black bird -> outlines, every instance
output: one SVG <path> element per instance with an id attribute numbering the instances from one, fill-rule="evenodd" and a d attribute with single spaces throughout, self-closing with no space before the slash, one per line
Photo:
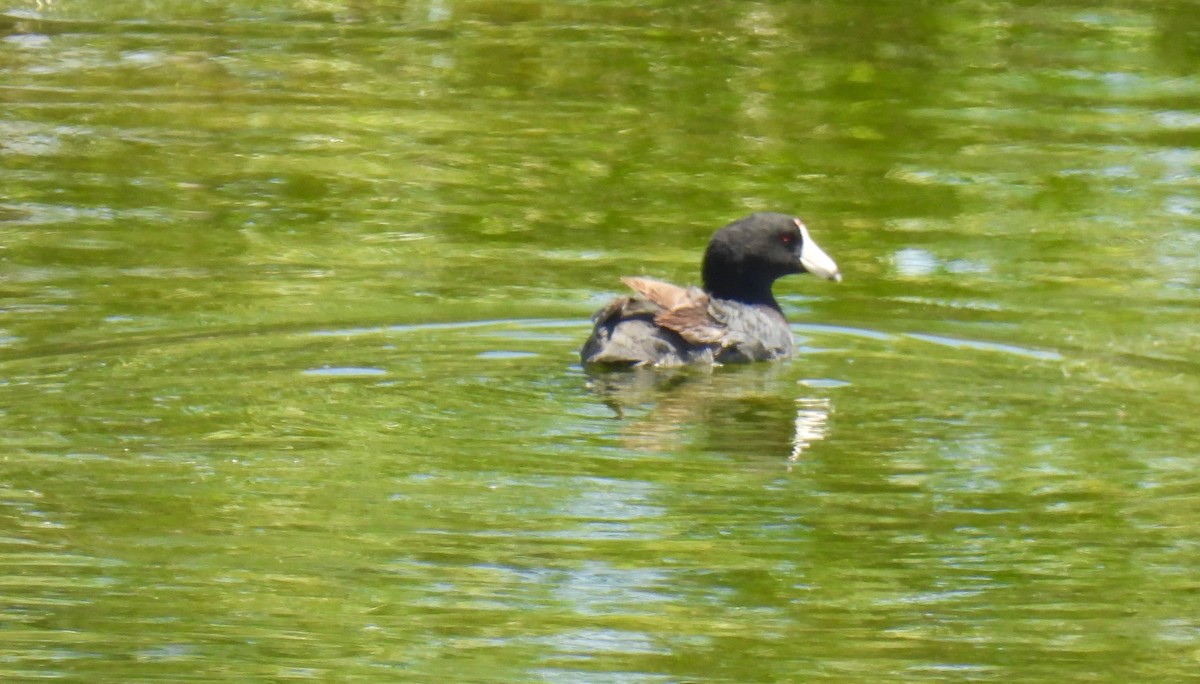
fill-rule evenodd
<path id="1" fill-rule="evenodd" d="M 579 352 L 584 366 L 634 367 L 745 362 L 791 357 L 796 351 L 792 333 L 771 290 L 775 280 L 786 275 L 806 272 L 834 281 L 842 280 L 837 265 L 814 243 L 801 219 L 778 213 L 755 213 L 723 227 L 712 236 L 704 255 L 702 267 L 703 290 L 694 286 L 686 288 L 649 278 L 629 277 L 621 279 L 638 294 L 618 297 L 594 315 L 594 330 Z"/>

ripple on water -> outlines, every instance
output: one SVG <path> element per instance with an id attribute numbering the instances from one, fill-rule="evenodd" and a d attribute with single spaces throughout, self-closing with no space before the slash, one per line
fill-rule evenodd
<path id="1" fill-rule="evenodd" d="M 1118 403 L 1087 378 L 1065 381 L 1059 368 L 1066 354 L 987 340 L 799 323 L 796 332 L 821 348 L 787 363 L 623 374 L 589 380 L 574 355 L 587 321 L 515 319 L 155 338 L 9 362 L 7 421 L 23 430 L 7 443 L 42 470 L 56 472 L 55 489 L 26 504 L 30 524 L 12 537 L 43 556 L 28 571 L 50 577 L 19 608 L 128 604 L 130 586 L 154 585 L 156 600 L 133 604 L 144 624 L 190 610 L 170 601 L 221 602 L 224 611 L 283 610 L 287 620 L 263 619 L 261 631 L 288 630 L 297 606 L 319 612 L 329 596 L 358 604 L 383 636 L 418 634 L 409 625 L 436 612 L 461 629 L 456 610 L 485 614 L 513 630 L 496 638 L 502 647 L 533 641 L 550 669 L 608 655 L 658 657 L 690 642 L 709 648 L 753 605 L 757 621 L 790 630 L 797 604 L 838 615 L 868 608 L 896 632 L 920 634 L 927 616 L 989 610 L 999 597 L 1023 615 L 1030 607 L 1011 568 L 1026 567 L 1063 593 L 1111 588 L 1096 568 L 1118 563 L 1129 540 L 1151 539 L 1138 552 L 1171 574 L 1189 566 L 1192 551 L 1169 537 L 1196 513 L 1181 434 L 1162 436 L 1160 407 L 1123 392 Z M 100 540 L 93 555 L 61 556 L 63 542 L 81 538 Z M 76 506 L 93 515 L 55 514 L 56 531 L 32 515 Z M 72 460 L 69 469 L 47 455 L 67 450 L 104 457 Z M 142 655 L 171 661 L 174 647 L 147 643 Z M 698 606 L 719 608 L 703 620 L 671 621 L 672 614 L 694 615 Z M 1103 614 L 1097 600 L 1074 614 L 1087 621 Z M 664 647 L 659 623 L 683 634 Z M 228 593 L 228 576 L 257 591 Z M 63 415 L 73 415 L 74 432 L 63 437 Z M 1031 642 L 1053 633 L 1034 624 Z M 103 565 L 104 555 L 140 561 Z M 1132 508 L 1122 499 L 1127 488 L 1139 498 Z M 92 581 L 67 582 L 82 569 Z M 1102 535 L 1125 537 L 1104 548 Z M 1152 466 L 1169 455 L 1171 469 Z"/>
<path id="2" fill-rule="evenodd" d="M 322 367 L 320 368 L 313 368 L 302 371 L 302 375 L 313 376 L 324 376 L 344 378 L 359 377 L 377 377 L 387 375 L 387 371 L 381 368 L 359 367 Z"/>

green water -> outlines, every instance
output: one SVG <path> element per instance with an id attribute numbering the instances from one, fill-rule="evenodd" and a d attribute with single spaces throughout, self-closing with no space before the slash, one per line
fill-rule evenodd
<path id="1" fill-rule="evenodd" d="M 10 2 L 0 24 L 0 681 L 826 682 L 1184 682 L 1200 670 L 1200 4 L 1185 3 L 489 1 L 162 2 Z M 633 274 L 695 283 L 702 246 L 714 228 L 754 210 L 797 212 L 843 271 L 843 284 L 789 277 L 776 287 L 802 352 L 788 363 L 588 378 L 576 363 L 589 318 Z"/>

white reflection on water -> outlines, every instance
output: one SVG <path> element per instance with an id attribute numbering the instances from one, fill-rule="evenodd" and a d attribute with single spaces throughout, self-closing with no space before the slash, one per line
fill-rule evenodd
<path id="1" fill-rule="evenodd" d="M 797 397 L 796 402 L 797 407 L 794 425 L 794 433 L 791 452 L 787 460 L 795 463 L 811 444 L 824 439 L 828 435 L 827 424 L 829 415 L 832 411 L 832 404 L 828 398 L 822 397 Z"/>
<path id="2" fill-rule="evenodd" d="M 901 276 L 910 277 L 926 277 L 941 271 L 949 273 L 985 273 L 990 270 L 985 264 L 967 259 L 961 259 L 941 260 L 930 251 L 919 248 L 904 248 L 896 251 L 893 255 L 893 261 L 897 271 Z"/>

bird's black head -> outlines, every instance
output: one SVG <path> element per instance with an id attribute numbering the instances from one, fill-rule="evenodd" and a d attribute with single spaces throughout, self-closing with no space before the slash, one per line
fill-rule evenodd
<path id="1" fill-rule="evenodd" d="M 804 224 L 797 218 L 784 214 L 766 212 L 753 214 L 723 227 L 712 236 L 704 256 L 702 275 L 705 290 L 715 297 L 753 304 L 765 304 L 779 309 L 771 293 L 772 282 L 785 275 L 806 272 L 839 282 L 841 277 L 836 265 L 810 237 Z"/>

